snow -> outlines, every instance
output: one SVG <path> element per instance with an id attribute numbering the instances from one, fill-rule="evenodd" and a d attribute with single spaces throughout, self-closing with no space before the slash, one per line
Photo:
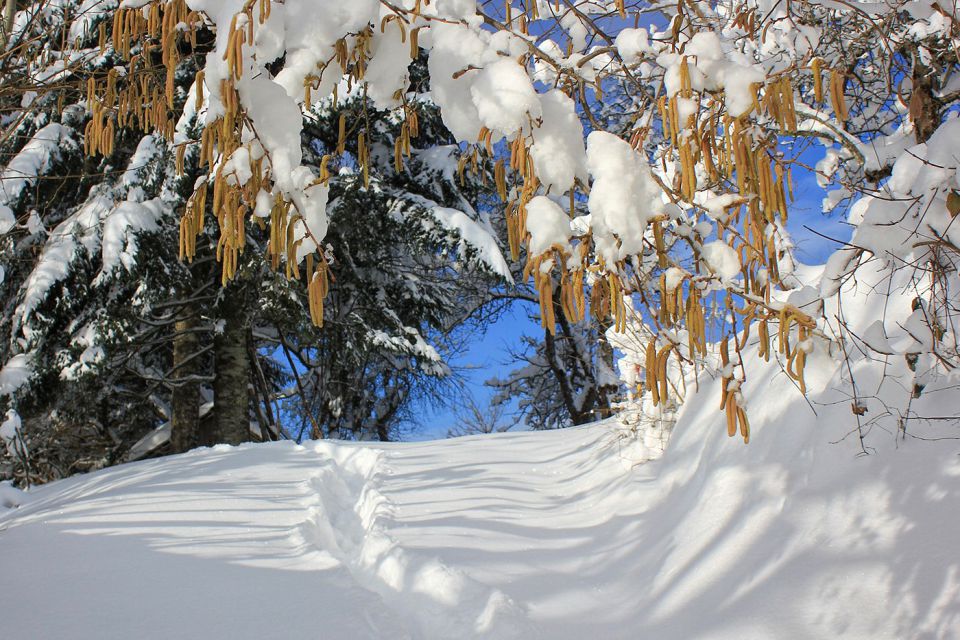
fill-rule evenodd
<path id="1" fill-rule="evenodd" d="M 378 109 L 391 109 L 399 106 L 401 102 L 394 97 L 397 92 L 405 92 L 409 82 L 408 67 L 410 63 L 409 55 L 410 45 L 404 41 L 401 29 L 394 20 L 385 25 L 383 32 L 376 28 L 371 46 L 372 58 L 365 71 L 364 78 L 367 85 L 367 95 Z"/>
<path id="2" fill-rule="evenodd" d="M 754 104 L 755 94 L 751 85 L 765 81 L 766 74 L 762 68 L 752 62 L 746 55 L 735 49 L 732 42 L 722 40 L 717 33 L 710 31 L 699 31 L 687 42 L 683 54 L 668 51 L 658 54 L 657 63 L 665 69 L 664 81 L 669 97 L 677 94 L 681 88 L 681 67 L 686 59 L 692 90 L 699 91 L 724 90 L 728 112 L 733 118 L 749 113 Z"/>
<path id="3" fill-rule="evenodd" d="M 439 23 L 430 28 L 432 46 L 428 66 L 431 82 L 431 97 L 440 108 L 442 121 L 458 141 L 475 141 L 482 124 L 477 109 L 472 100 L 470 90 L 476 72 L 469 69 L 486 55 L 486 44 L 481 36 L 464 25 Z"/>
<path id="4" fill-rule="evenodd" d="M 294 242 L 302 240 L 297 251 L 298 261 L 315 250 L 326 234 L 328 221 L 326 213 L 327 189 L 325 185 L 315 185 L 316 175 L 302 163 L 300 136 L 303 126 L 304 82 L 309 75 L 320 73 L 320 65 L 334 57 L 336 42 L 342 38 L 353 40 L 369 24 L 378 22 L 380 6 L 376 0 L 313 0 L 299 3 L 272 3 L 270 18 L 261 23 L 262 3 L 252 8 L 256 25 L 254 40 L 242 47 L 241 77 L 236 79 L 235 86 L 252 130 L 267 156 L 266 166 L 275 182 L 276 192 L 287 197 L 301 216 L 294 231 Z M 216 26 L 216 46 L 213 54 L 206 57 L 205 72 L 206 102 L 201 109 L 204 125 L 212 123 L 225 112 L 220 81 L 232 76 L 225 55 L 232 21 L 247 3 L 236 0 L 190 0 L 187 6 L 205 14 Z M 396 58 L 398 34 L 389 30 L 379 38 L 375 38 L 374 47 L 383 60 L 373 63 L 368 85 L 375 100 L 381 104 L 391 100 L 394 92 L 405 87 L 405 63 L 402 67 Z M 313 95 L 319 100 L 327 98 L 341 80 L 337 65 L 329 65 Z M 125 210 L 121 217 L 141 224 L 140 230 L 148 229 L 150 216 Z M 286 57 L 283 69 L 274 77 L 266 67 L 281 57 Z M 125 0 L 123 6 L 138 7 L 144 4 L 141 0 Z M 409 58 L 408 48 L 404 48 L 402 61 Z M 236 177 L 242 180 L 246 174 L 240 173 Z"/>
<path id="5" fill-rule="evenodd" d="M 21 420 L 19 414 L 12 409 L 7 411 L 3 421 L 0 425 L 0 438 L 8 454 L 16 457 L 18 445 L 22 442 L 21 429 Z"/>
<path id="6" fill-rule="evenodd" d="M 11 208 L 4 204 L 0 204 L 0 236 L 7 233 L 16 225 L 16 218 L 14 213 Z"/>
<path id="7" fill-rule="evenodd" d="M 541 110 L 541 121 L 539 126 L 532 130 L 533 143 L 530 150 L 537 176 L 545 189 L 552 194 L 560 195 L 571 188 L 577 178 L 586 183 L 587 176 L 585 164 L 586 160 L 583 138 L 583 127 L 576 112 L 573 100 L 558 90 L 551 90 L 540 96 Z"/>
<path id="8" fill-rule="evenodd" d="M 36 265 L 24 283 L 22 300 L 18 306 L 15 315 L 19 323 L 26 323 L 33 312 L 46 298 L 53 286 L 67 277 L 70 272 L 71 264 L 82 244 L 90 252 L 99 246 L 99 232 L 100 217 L 111 211 L 113 205 L 110 199 L 94 191 L 84 204 L 62 222 L 50 233 Z"/>
<path id="9" fill-rule="evenodd" d="M 513 281 L 510 268 L 499 247 L 495 236 L 491 231 L 472 219 L 461 211 L 447 207 L 435 206 L 431 209 L 432 214 L 444 228 L 454 231 L 459 235 L 461 242 L 475 249 L 479 253 L 480 261 L 509 283 Z"/>
<path id="10" fill-rule="evenodd" d="M 913 145 L 894 162 L 891 175 L 880 192 L 862 197 L 850 208 L 849 221 L 856 226 L 851 243 L 885 259 L 904 258 L 916 250 L 919 239 L 944 238 L 954 243 L 960 242 L 960 233 L 946 207 L 945 195 L 954 183 L 957 167 L 955 147 L 960 131 L 960 118 L 953 115 L 942 124 L 926 143 Z"/>
<path id="11" fill-rule="evenodd" d="M 645 54 L 654 52 L 649 43 L 649 35 L 647 30 L 643 28 L 628 28 L 620 31 L 617 35 L 614 45 L 622 59 L 626 62 L 630 62 L 641 57 Z"/>
<path id="12" fill-rule="evenodd" d="M 801 130 L 842 142 L 815 164 L 821 188 L 859 170 L 893 169 L 888 180 L 850 206 L 853 240 L 821 267 L 795 266 L 778 220 L 764 231 L 777 239 L 779 273 L 788 291 L 772 291 L 771 309 L 803 308 L 818 327 L 795 344 L 807 356 L 805 397 L 796 391 L 776 353 L 768 363 L 756 357 L 756 334 L 734 363 L 718 371 L 708 356 L 693 385 L 672 360 L 667 373 L 683 403 L 653 412 L 631 392 L 632 411 L 606 423 L 549 433 L 519 433 L 419 444 L 284 443 L 203 449 L 181 456 L 120 467 L 22 492 L 0 483 L 0 634 L 4 637 L 268 637 L 273 636 L 355 638 L 806 638 L 947 638 L 960 629 L 960 543 L 956 536 L 960 470 L 953 417 L 960 415 L 950 354 L 957 352 L 951 301 L 955 271 L 945 266 L 942 282 L 903 266 L 928 264 L 941 248 L 960 245 L 946 197 L 959 185 L 956 149 L 960 126 L 955 110 L 923 145 L 907 121 L 861 140 L 800 105 Z M 598 258 L 590 275 L 643 253 L 649 223 L 665 214 L 664 198 L 646 155 L 615 135 L 595 130 L 583 145 L 583 127 L 552 63 L 528 60 L 525 39 L 484 26 L 472 0 L 440 0 L 424 5 L 403 0 L 405 25 L 422 30 L 419 43 L 430 52 L 431 95 L 457 142 L 474 142 L 484 126 L 495 141 L 526 136 L 541 189 L 526 205 L 530 255 L 571 250 L 572 231 L 591 234 Z M 276 188 L 257 194 L 259 216 L 282 194 L 301 216 L 293 230 L 298 259 L 318 249 L 326 233 L 328 189 L 302 161 L 304 81 L 324 67 L 312 97 L 325 101 L 342 82 L 334 48 L 372 32 L 362 89 L 378 108 L 395 108 L 408 85 L 409 46 L 388 4 L 371 0 L 314 0 L 272 4 L 272 15 L 243 48 L 237 88 L 252 129 L 232 157 L 218 159 L 240 185 L 250 179 L 250 158 L 263 156 Z M 769 18 L 759 42 L 731 27 L 678 30 L 674 42 L 640 28 L 620 30 L 612 47 L 587 53 L 592 18 L 610 9 L 602 3 L 538 3 L 543 14 L 557 16 L 563 33 L 541 43 L 559 67 L 592 83 L 611 64 L 614 51 L 645 82 L 659 74 L 684 126 L 722 90 L 728 116 L 747 116 L 757 101 L 755 85 L 807 56 L 819 36 L 771 0 L 756 5 Z M 97 193 L 48 232 L 36 211 L 19 211 L 25 194 L 77 143 L 65 125 L 46 124 L 15 154 L 0 174 L 0 235 L 23 221 L 30 234 L 47 235 L 13 321 L 13 350 L 32 349 L 29 320 L 82 252 L 102 254 L 102 283 L 116 269 L 136 266 L 137 238 L 173 211 L 169 199 L 143 200 L 144 167 L 164 155 L 157 138 L 143 138 L 115 193 Z M 179 142 L 193 116 L 208 124 L 224 112 L 220 81 L 229 76 L 224 57 L 229 22 L 247 3 L 242 0 L 187 0 L 216 24 L 216 50 L 206 57 L 206 103 L 189 105 L 178 127 Z M 430 206 L 431 222 L 454 232 L 508 281 L 511 273 L 486 221 L 457 209 Z M 719 374 L 730 376 L 753 426 L 749 448 L 727 438 L 718 409 Z M 743 201 L 740 195 L 702 192 L 695 198 L 708 217 L 676 222 L 694 246 Z M 439 373 L 449 374 L 437 351 L 413 328 L 395 335 L 371 329 L 374 344 L 414 354 Z M 729 287 L 741 272 L 740 253 L 719 237 L 699 248 L 703 266 Z M 924 3 L 911 3 L 911 38 L 948 36 L 953 23 Z M 60 372 L 68 380 L 103 359 L 93 327 L 73 328 L 73 345 L 85 351 Z M 33 378 L 33 352 L 14 354 L 0 367 L 0 397 L 12 394 Z M 620 371 L 633 392 L 645 362 L 626 333 L 610 339 L 621 354 Z M 116 0 L 52 2 L 91 13 L 71 27 L 71 38 L 88 32 Z M 581 180 L 590 215 L 571 220 L 557 201 Z M 0 438 L 9 452 L 22 444 L 19 415 L 11 408 L 0 425 Z M 452 177 L 451 149 L 417 151 L 424 164 Z M 663 273 L 665 289 L 675 291 L 692 274 L 675 266 Z M 55 59 L 35 77 L 47 81 L 67 74 L 65 61 Z M 823 202 L 830 209 L 853 192 L 835 188 Z M 679 96 L 685 66 L 695 98 Z M 145 447 L 169 435 L 162 427 L 137 444 Z M 882 15 L 881 3 L 858 3 L 864 13 Z"/>
<path id="13" fill-rule="evenodd" d="M 91 372 L 95 366 L 104 360 L 105 352 L 100 343 L 100 339 L 95 326 L 90 324 L 75 333 L 72 340 L 72 347 L 83 347 L 83 350 L 74 362 L 62 368 L 59 375 L 62 380 L 74 380 L 87 373 Z"/>
<path id="14" fill-rule="evenodd" d="M 602 131 L 594 131 L 587 138 L 587 167 L 593 179 L 588 204 L 591 215 L 591 224 L 597 252 L 609 266 L 629 256 L 641 253 L 643 249 L 643 238 L 648 222 L 663 210 L 662 192 L 653 179 L 648 164 L 628 143 L 613 135 Z"/>
<path id="15" fill-rule="evenodd" d="M 32 358 L 29 354 L 20 353 L 13 356 L 5 363 L 0 368 L 0 397 L 11 394 L 28 382 L 33 375 Z"/>
<path id="16" fill-rule="evenodd" d="M 728 210 L 735 205 L 743 203 L 744 201 L 743 197 L 736 194 L 726 193 L 728 194 L 712 195 L 704 200 L 702 205 L 706 210 L 712 219 L 724 221 L 730 216 Z"/>
<path id="17" fill-rule="evenodd" d="M 93 27 L 99 22 L 108 19 L 111 11 L 119 5 L 118 0 L 83 0 L 79 7 L 75 8 L 76 16 L 70 27 L 69 40 L 73 44 L 79 39 L 93 36 Z"/>
<path id="18" fill-rule="evenodd" d="M 518 132 L 532 119 L 540 118 L 541 106 L 536 92 L 524 68 L 512 60 L 503 59 L 487 66 L 479 73 L 471 88 L 471 95 L 481 123 L 495 134 L 494 142 L 503 137 L 509 137 Z"/>
<path id="19" fill-rule="evenodd" d="M 158 220 L 169 210 L 169 205 L 158 198 L 139 203 L 129 201 L 120 203 L 103 219 L 102 242 L 102 267 L 98 279 L 109 277 L 115 269 L 121 265 L 131 271 L 136 263 L 135 257 L 138 248 L 137 233 L 157 230 Z"/>
<path id="20" fill-rule="evenodd" d="M 675 291 L 677 288 L 689 274 L 684 270 L 677 267 L 670 267 L 665 272 L 665 289 L 669 292 Z"/>
<path id="21" fill-rule="evenodd" d="M 660 454 L 614 421 L 553 432 L 522 432 L 421 443 L 366 445 L 336 442 L 280 443 L 199 449 L 184 455 L 123 466 L 33 489 L 19 508 L 0 516 L 0 589 L 3 593 L 5 638 L 258 637 L 315 637 L 320 623 L 326 638 L 763 638 L 948 638 L 960 626 L 960 544 L 955 535 L 960 460 L 954 443 L 873 437 L 874 455 L 858 457 L 848 404 L 838 401 L 828 373 L 811 380 L 814 411 L 798 393 L 784 393 L 780 373 L 748 379 L 754 435 L 749 447 L 726 437 L 716 407 L 719 381 L 701 380 L 701 389 L 684 404 L 664 457 L 636 465 Z M 649 422 L 640 427 L 641 436 L 657 431 Z M 266 599 L 283 605 L 263 608 Z"/>
<path id="22" fill-rule="evenodd" d="M 0 484 L 0 513 L 7 509 L 18 507 L 24 502 L 26 494 L 12 485 L 9 481 L 2 481 Z"/>
<path id="23" fill-rule="evenodd" d="M 569 241 L 572 234 L 569 215 L 553 201 L 544 196 L 536 196 L 526 206 L 526 228 L 530 236 L 528 244 L 528 251 L 531 256 L 538 256 L 550 250 L 555 246 L 560 248 L 562 252 L 569 255 L 573 252 Z"/>
<path id="24" fill-rule="evenodd" d="M 57 123 L 50 123 L 38 130 L 17 154 L 5 165 L 0 173 L 0 233 L 5 233 L 10 230 L 12 214 L 11 207 L 17 204 L 23 192 L 35 184 L 40 176 L 48 172 L 63 151 L 75 147 L 75 142 L 70 129 Z"/>
<path id="25" fill-rule="evenodd" d="M 718 240 L 707 243 L 703 246 L 701 254 L 710 271 L 726 282 L 737 277 L 741 270 L 740 260 L 737 252 L 725 242 Z"/>

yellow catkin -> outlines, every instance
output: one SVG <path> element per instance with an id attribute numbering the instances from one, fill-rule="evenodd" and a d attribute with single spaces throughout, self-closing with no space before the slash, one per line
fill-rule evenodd
<path id="1" fill-rule="evenodd" d="M 661 221 L 657 220 L 652 223 L 653 234 L 654 238 L 655 246 L 658 258 L 658 264 L 660 268 L 666 268 L 668 265 L 668 261 L 665 244 L 663 226 Z"/>
<path id="2" fill-rule="evenodd" d="M 667 401 L 668 397 L 668 389 L 669 379 L 667 375 L 667 366 L 669 355 L 673 348 L 672 343 L 662 348 L 656 357 L 656 375 L 659 388 L 658 393 L 660 402 L 663 403 Z"/>
<path id="3" fill-rule="evenodd" d="M 647 344 L 645 358 L 645 373 L 646 385 L 651 393 L 651 398 L 654 406 L 659 405 L 660 401 L 657 364 L 657 353 L 655 341 L 651 339 Z"/>
<path id="4" fill-rule="evenodd" d="M 740 427 L 740 432 L 743 438 L 744 444 L 749 444 L 750 438 L 750 427 L 747 415 L 743 408 L 737 406 L 737 417 Z"/>
<path id="5" fill-rule="evenodd" d="M 831 76 L 830 80 L 831 88 L 831 100 L 834 113 L 840 123 L 845 124 L 849 116 L 844 93 L 846 81 L 844 74 L 837 70 L 831 70 Z"/>
<path id="6" fill-rule="evenodd" d="M 813 83 L 815 101 L 822 104 L 824 96 L 823 91 L 822 66 L 823 60 L 816 56 L 811 62 L 811 68 L 813 76 Z"/>
<path id="7" fill-rule="evenodd" d="M 205 99 L 204 89 L 205 79 L 205 74 L 204 70 L 201 70 L 196 73 L 195 82 L 196 89 L 195 92 L 196 98 L 195 109 L 197 112 L 201 109 Z"/>
<path id="8" fill-rule="evenodd" d="M 732 392 L 727 391 L 724 407 L 726 417 L 727 433 L 729 437 L 733 437 L 737 431 L 737 425 L 736 421 L 737 411 L 736 394 Z M 724 383 L 725 387 L 728 383 L 725 379 Z"/>

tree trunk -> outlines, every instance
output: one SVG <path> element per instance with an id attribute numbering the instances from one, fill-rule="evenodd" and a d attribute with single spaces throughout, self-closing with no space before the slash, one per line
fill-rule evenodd
<path id="1" fill-rule="evenodd" d="M 189 380 L 199 373 L 197 355 L 200 348 L 196 317 L 191 306 L 186 306 L 181 313 L 180 319 L 176 322 L 173 343 L 173 385 L 171 401 L 171 434 L 170 441 L 173 453 L 182 453 L 200 445 L 200 420 L 199 407 L 200 391 L 198 382 Z"/>
<path id="2" fill-rule="evenodd" d="M 615 355 L 613 347 L 608 340 L 606 335 L 607 329 L 612 326 L 612 319 L 606 316 L 598 322 L 598 347 L 597 364 L 594 368 L 594 376 L 597 389 L 597 399 L 594 411 L 594 419 L 603 419 L 608 417 L 612 414 L 611 401 L 618 388 L 613 379 L 609 379 L 616 370 Z"/>
<path id="3" fill-rule="evenodd" d="M 2 34 L 0 34 L 0 45 L 6 45 L 12 30 L 16 9 L 17 0 L 6 0 L 3 13 L 2 24 L 0 24 L 0 29 L 2 29 Z"/>
<path id="4" fill-rule="evenodd" d="M 571 377 L 575 375 L 561 359 L 557 351 L 556 336 L 545 328 L 544 333 L 544 343 L 545 353 L 549 367 L 553 373 L 557 382 L 563 404 L 574 425 L 583 424 L 590 421 L 582 412 L 582 406 L 578 406 L 576 395 L 570 384 Z M 555 316 L 563 331 L 566 320 L 563 316 L 559 298 L 560 289 L 556 288 L 552 296 L 552 301 Z"/>
<path id="5" fill-rule="evenodd" d="M 217 443 L 237 444 L 250 440 L 248 383 L 250 378 L 247 342 L 247 330 L 241 292 L 228 290 L 222 293 L 229 298 L 221 307 L 222 315 L 226 318 L 222 332 L 216 334 L 214 340 L 215 367 L 214 392 L 216 432 Z"/>
<path id="6" fill-rule="evenodd" d="M 374 410 L 377 437 L 380 442 L 390 442 L 389 426 L 396 409 L 398 405 L 394 405 L 384 413 L 388 415 L 379 414 L 381 413 Z M 388 371 L 384 376 L 383 384 L 384 388 L 389 389 L 391 382 L 391 376 Z"/>

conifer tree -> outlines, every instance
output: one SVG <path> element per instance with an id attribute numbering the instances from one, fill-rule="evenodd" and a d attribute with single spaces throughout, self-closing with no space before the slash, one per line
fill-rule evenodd
<path id="1" fill-rule="evenodd" d="M 364 177 L 354 145 L 332 170 L 329 210 L 339 223 L 320 249 L 330 264 L 329 297 L 321 310 L 311 304 L 301 276 L 271 264 L 269 227 L 251 227 L 226 287 L 219 261 L 217 220 L 207 211 L 188 260 L 178 253 L 175 237 L 196 182 L 208 174 L 195 153 L 182 153 L 164 137 L 124 127 L 98 158 L 85 157 L 91 121 L 81 84 L 115 70 L 121 55 L 108 44 L 116 2 L 36 2 L 20 13 L 3 64 L 28 84 L 2 94 L 4 119 L 0 252 L 4 269 L 0 292 L 6 313 L 0 323 L 0 362 L 24 364 L 22 380 L 5 379 L 3 409 L 16 412 L 29 459 L 7 461 L 7 474 L 35 482 L 124 461 L 136 440 L 167 424 L 169 441 L 154 452 L 182 451 L 197 445 L 303 435 L 391 439 L 419 397 L 439 391 L 451 372 L 445 360 L 453 334 L 466 329 L 491 287 L 509 276 L 489 222 L 474 206 L 486 189 L 476 180 L 458 181 L 454 142 L 432 107 L 420 97 L 429 85 L 423 60 L 414 64 L 408 101 L 420 103 L 420 132 L 410 145 L 410 158 L 398 168 L 390 152 L 401 131 L 395 113 L 373 109 L 358 90 L 317 106 L 301 138 L 304 161 L 319 170 L 327 150 L 336 146 L 341 113 L 361 113 L 379 124 L 368 139 L 372 153 Z M 199 135 L 196 112 L 191 112 L 191 74 L 175 75 L 173 113 L 185 112 L 175 127 L 181 136 Z M 68 82 L 37 83 L 56 59 L 72 56 Z M 181 61 L 184 71 L 201 64 L 207 52 L 202 43 Z"/>

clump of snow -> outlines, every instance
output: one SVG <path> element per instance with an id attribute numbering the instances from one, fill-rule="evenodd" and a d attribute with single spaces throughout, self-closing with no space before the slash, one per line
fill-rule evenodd
<path id="1" fill-rule="evenodd" d="M 33 374 L 32 357 L 28 354 L 16 354 L 7 361 L 0 369 L 0 397 L 6 396 L 12 394 L 29 381 Z"/>
<path id="2" fill-rule="evenodd" d="M 102 242 L 102 269 L 98 279 L 109 277 L 115 269 L 121 265 L 131 271 L 137 263 L 135 257 L 138 249 L 137 234 L 156 230 L 161 216 L 169 212 L 169 204 L 158 198 L 140 203 L 128 201 L 120 203 L 103 219 Z"/>
<path id="3" fill-rule="evenodd" d="M 61 379 L 68 380 L 73 380 L 91 371 L 95 365 L 103 360 L 105 353 L 100 343 L 95 325 L 87 325 L 75 334 L 71 344 L 76 347 L 84 347 L 76 361 L 62 368 L 60 375 Z"/>
<path id="4" fill-rule="evenodd" d="M 647 29 L 641 28 L 628 28 L 620 31 L 617 35 L 614 45 L 622 59 L 626 62 L 630 62 L 641 57 L 645 54 L 653 53 L 649 40 L 649 35 Z"/>
<path id="5" fill-rule="evenodd" d="M 663 211 L 662 192 L 652 177 L 647 161 L 627 143 L 614 135 L 596 130 L 587 137 L 587 167 L 593 179 L 588 204 L 591 215 L 591 224 L 597 251 L 607 264 L 611 265 L 629 256 L 641 253 L 643 249 L 643 238 L 648 222 Z"/>
<path id="6" fill-rule="evenodd" d="M 744 198 L 738 194 L 727 193 L 716 196 L 710 196 L 703 201 L 702 205 L 712 219 L 724 221 L 728 218 L 728 210 L 734 206 L 744 202 Z"/>
<path id="7" fill-rule="evenodd" d="M 533 143 L 530 150 L 537 176 L 545 189 L 551 193 L 559 195 L 569 190 L 578 178 L 585 182 L 587 178 L 586 169 L 586 157 L 583 140 L 583 127 L 577 115 L 574 102 L 562 92 L 554 89 L 540 96 L 542 111 L 542 122 L 532 130 Z"/>
<path id="8" fill-rule="evenodd" d="M 384 28 L 383 32 L 376 28 L 371 46 L 372 58 L 364 73 L 364 80 L 367 86 L 367 95 L 378 109 L 390 109 L 399 106 L 400 101 L 395 98 L 395 93 L 405 91 L 409 82 L 409 75 L 407 69 L 410 63 L 409 53 L 410 45 L 403 40 L 401 30 L 396 21 L 391 21 Z"/>
<path id="9" fill-rule="evenodd" d="M 737 251 L 721 240 L 717 240 L 705 244 L 701 251 L 702 258 L 711 272 L 718 276 L 721 280 L 728 281 L 737 277 L 741 270 L 740 260 Z"/>
<path id="10" fill-rule="evenodd" d="M 475 141 L 482 124 L 477 108 L 471 97 L 471 86 L 478 72 L 471 68 L 484 59 L 487 49 L 483 36 L 464 25 L 441 23 L 431 26 L 430 33 L 432 44 L 428 65 L 431 81 L 431 96 L 439 107 L 443 122 L 458 141 Z"/>
<path id="11" fill-rule="evenodd" d="M 754 83 L 762 83 L 767 77 L 764 69 L 750 60 L 747 55 L 737 50 L 731 42 L 723 40 L 716 32 L 702 31 L 695 34 L 687 43 L 682 54 L 670 51 L 659 53 L 657 63 L 665 69 L 664 81 L 668 95 L 673 96 L 681 90 L 681 66 L 686 62 L 692 89 L 698 92 L 724 90 L 727 109 L 731 116 L 738 117 L 748 112 L 753 108 L 755 98 Z"/>
<path id="12" fill-rule="evenodd" d="M 882 320 L 875 320 L 859 338 L 871 349 L 877 353 L 891 355 L 896 352 L 891 346 L 884 330 L 884 326 Z"/>
<path id="13" fill-rule="evenodd" d="M 20 453 L 18 449 L 24 453 L 26 452 L 22 445 L 21 424 L 21 420 L 19 415 L 15 410 L 11 409 L 7 411 L 3 421 L 0 425 L 0 440 L 4 445 L 9 456 L 17 457 Z"/>
<path id="14" fill-rule="evenodd" d="M 665 287 L 668 292 L 674 291 L 683 281 L 689 274 L 683 269 L 676 267 L 670 267 L 665 272 Z"/>
<path id="15" fill-rule="evenodd" d="M 0 236 L 7 233 L 16 225 L 16 218 L 11 208 L 4 204 L 0 203 Z"/>
<path id="16" fill-rule="evenodd" d="M 531 256 L 538 256 L 556 247 L 566 254 L 573 253 L 569 241 L 572 234 L 569 215 L 558 205 L 547 196 L 536 196 L 526 206 L 526 229 L 530 236 L 528 244 L 528 251 Z"/>
<path id="17" fill-rule="evenodd" d="M 485 228 L 461 211 L 452 208 L 436 206 L 431 209 L 433 216 L 446 228 L 454 231 L 459 235 L 461 242 L 470 246 L 478 252 L 481 261 L 508 282 L 512 282 L 510 267 L 497 244 L 496 239 L 489 229 Z"/>
<path id="18" fill-rule="evenodd" d="M 540 101 L 529 77 L 523 67 L 511 59 L 503 59 L 491 64 L 480 71 L 470 90 L 481 123 L 495 134 L 495 139 L 511 136 L 525 127 L 529 130 L 528 121 L 541 117 Z"/>
<path id="19" fill-rule="evenodd" d="M 41 176 L 50 171 L 54 163 L 60 158 L 63 151 L 75 148 L 76 144 L 71 129 L 57 123 L 50 123 L 38 130 L 16 155 L 5 165 L 0 173 L 0 233 L 7 233 L 15 221 L 11 207 L 17 203 L 24 191 L 34 185 Z"/>

